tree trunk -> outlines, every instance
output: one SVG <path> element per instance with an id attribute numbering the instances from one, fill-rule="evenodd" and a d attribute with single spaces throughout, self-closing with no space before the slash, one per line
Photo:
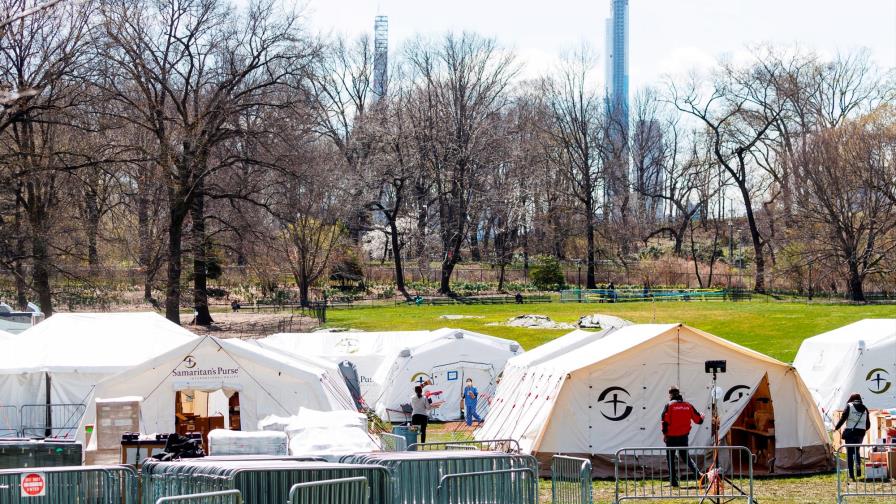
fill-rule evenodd
<path id="1" fill-rule="evenodd" d="M 181 288 L 180 284 L 182 269 L 182 246 L 183 222 L 187 213 L 185 203 L 179 199 L 170 201 L 170 214 L 168 230 L 169 241 L 168 246 L 168 262 L 166 284 L 166 298 L 165 302 L 166 318 L 180 325 L 180 306 Z"/>
<path id="2" fill-rule="evenodd" d="M 25 275 L 26 273 L 24 263 L 21 259 L 17 259 L 14 263 L 14 267 L 17 309 L 24 311 L 27 307 L 27 301 L 28 287 L 25 281 Z M 25 235 L 22 229 L 22 214 L 19 200 L 17 194 L 15 208 L 13 233 L 16 238 L 16 254 L 20 257 L 24 255 L 26 242 Z"/>
<path id="3" fill-rule="evenodd" d="M 392 246 L 395 275 L 396 288 L 406 299 L 410 300 L 411 298 L 406 289 L 402 262 L 400 238 L 397 224 L 393 218 L 388 218 L 390 230 L 390 237 Z"/>
<path id="4" fill-rule="evenodd" d="M 470 240 L 470 244 L 471 262 L 481 262 L 481 258 L 482 260 L 479 244 L 478 236 L 479 226 L 477 225 L 472 228 L 469 239 Z"/>
<path id="5" fill-rule="evenodd" d="M 190 207 L 190 213 L 192 222 L 191 233 L 193 253 L 193 303 L 196 313 L 195 324 L 202 326 L 209 326 L 213 321 L 210 315 L 208 303 L 207 280 L 207 250 L 208 246 L 206 238 L 204 204 L 204 182 L 200 179 L 196 184 Z"/>
<path id="6" fill-rule="evenodd" d="M 97 246 L 97 240 L 100 217 L 100 212 L 97 195 L 92 188 L 88 187 L 85 193 L 85 213 L 88 256 L 88 264 L 91 275 L 96 274 L 99 264 Z"/>
<path id="7" fill-rule="evenodd" d="M 139 246 L 139 265 L 143 269 L 144 283 L 144 301 L 150 301 L 152 298 L 152 281 L 154 277 L 154 265 L 150 265 L 151 259 L 151 252 L 152 244 L 150 239 L 149 220 L 149 196 L 145 193 L 148 189 L 144 182 L 138 189 L 139 193 L 137 203 L 138 234 Z"/>
<path id="8" fill-rule="evenodd" d="M 38 227 L 31 227 L 34 231 L 32 235 L 32 253 L 33 257 L 32 278 L 32 288 L 36 291 L 38 298 L 38 303 L 43 313 L 48 317 L 53 314 L 53 309 L 49 276 L 49 265 L 48 248 L 45 236 L 38 223 Z"/>
<path id="9" fill-rule="evenodd" d="M 300 297 L 300 305 L 303 307 L 310 307 L 309 290 L 309 280 L 306 274 L 301 273 L 298 275 L 296 275 L 299 289 Z"/>
<path id="10" fill-rule="evenodd" d="M 504 290 L 505 274 L 505 265 L 502 261 L 499 265 L 499 275 L 497 291 L 501 292 Z"/>
<path id="11" fill-rule="evenodd" d="M 586 206 L 586 228 L 587 250 L 586 263 L 587 261 L 586 282 L 586 289 L 596 289 L 595 260 L 595 244 L 594 235 L 595 229 L 593 207 L 590 201 Z"/>
<path id="12" fill-rule="evenodd" d="M 849 296 L 852 301 L 859 302 L 865 302 L 866 300 L 863 289 L 863 278 L 859 271 L 858 261 L 851 259 L 848 262 L 848 282 Z"/>

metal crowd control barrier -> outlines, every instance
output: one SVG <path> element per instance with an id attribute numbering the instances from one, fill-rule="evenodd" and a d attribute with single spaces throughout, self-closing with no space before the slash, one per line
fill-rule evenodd
<path id="1" fill-rule="evenodd" d="M 26 437 L 30 436 L 63 439 L 74 439 L 77 434 L 79 424 L 86 410 L 86 404 L 35 404 L 33 405 L 22 405 L 20 412 L 20 426 L 22 435 Z"/>
<path id="2" fill-rule="evenodd" d="M 232 503 L 239 504 L 243 503 L 242 494 L 237 490 L 228 490 L 230 491 L 210 492 L 179 496 L 162 497 L 157 500 L 155 504 L 163 504 L 175 502 L 198 504 L 228 504 Z"/>
<path id="3" fill-rule="evenodd" d="M 18 408 L 15 406 L 0 406 L 0 438 L 17 438 L 20 434 L 20 418 Z"/>
<path id="4" fill-rule="evenodd" d="M 296 484 L 290 490 L 288 504 L 317 504 L 321 503 L 336 504 L 364 504 L 368 502 L 369 496 L 369 490 L 367 479 L 363 477 L 355 477 Z"/>
<path id="5" fill-rule="evenodd" d="M 437 490 L 438 504 L 538 504 L 538 479 L 535 471 L 531 468 L 512 469 L 451 474 L 445 475 L 440 478 Z"/>
<path id="6" fill-rule="evenodd" d="M 674 448 L 656 447 L 626 448 L 617 451 L 614 459 L 615 471 L 615 503 L 631 500 L 695 499 L 705 501 L 744 499 L 749 504 L 753 504 L 753 455 L 746 447 L 712 446 Z"/>
<path id="7" fill-rule="evenodd" d="M 245 502 L 253 504 L 282 504 L 287 502 L 292 485 L 302 483 L 358 477 L 365 477 L 370 489 L 368 503 L 375 504 L 391 502 L 391 480 L 388 468 L 372 465 L 357 465 L 289 460 L 261 459 L 236 461 L 232 460 L 211 460 L 194 459 L 175 462 L 147 461 L 142 467 L 142 503 L 154 504 L 159 498 L 225 490 L 239 490 Z"/>
<path id="8" fill-rule="evenodd" d="M 438 500 L 437 490 L 442 476 L 454 474 L 515 469 L 529 469 L 537 475 L 538 464 L 533 456 L 492 452 L 468 451 L 420 451 L 359 453 L 342 457 L 341 462 L 361 464 L 375 464 L 389 469 L 393 479 L 393 502 L 405 504 L 435 504 Z"/>
<path id="9" fill-rule="evenodd" d="M 137 504 L 137 475 L 135 470 L 128 466 L 76 466 L 71 467 L 12 469 L 0 470 L 0 501 L 4 504 L 75 503 L 104 504 Z"/>
<path id="10" fill-rule="evenodd" d="M 591 460 L 557 455 L 552 458 L 551 467 L 552 493 L 552 504 L 592 504 L 592 481 L 591 477 L 592 469 Z"/>
<path id="11" fill-rule="evenodd" d="M 391 452 L 398 451 L 406 451 L 408 447 L 407 440 L 405 437 L 389 433 L 380 433 L 379 436 L 382 450 Z"/>
<path id="12" fill-rule="evenodd" d="M 521 453 L 519 442 L 513 439 L 496 439 L 494 440 L 478 440 L 417 443 L 410 444 L 406 449 L 410 451 L 430 451 L 435 450 L 440 451 L 449 449 L 458 450 L 461 445 L 470 446 L 475 450 L 500 452 L 509 453 Z"/>
<path id="13" fill-rule="evenodd" d="M 896 482 L 887 471 L 892 471 L 888 464 L 881 464 L 879 468 L 874 468 L 879 474 L 868 475 L 862 455 L 875 451 L 888 451 L 893 445 L 879 445 L 862 444 L 860 445 L 843 445 L 837 451 L 836 469 L 837 477 L 837 504 L 847 503 L 847 497 L 856 497 L 867 498 L 888 498 L 892 501 L 896 499 Z M 850 449 L 855 449 L 859 459 L 860 475 L 856 475 L 855 481 L 849 477 L 847 462 L 847 454 Z"/>
<path id="14" fill-rule="evenodd" d="M 478 447 L 472 444 L 456 443 L 446 443 L 445 446 L 445 450 L 465 451 L 479 451 Z"/>

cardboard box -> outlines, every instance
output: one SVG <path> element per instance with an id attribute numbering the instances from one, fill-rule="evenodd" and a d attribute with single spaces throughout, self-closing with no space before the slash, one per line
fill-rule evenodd
<path id="1" fill-rule="evenodd" d="M 123 397 L 119 398 L 96 399 L 96 417 L 95 434 L 98 450 L 120 450 L 121 439 L 123 434 L 129 432 L 139 432 L 140 405 L 142 397 Z"/>
<path id="2" fill-rule="evenodd" d="M 106 449 L 88 450 L 84 452 L 85 460 L 85 465 L 116 465 L 121 463 L 121 452 L 119 447 L 115 449 Z"/>

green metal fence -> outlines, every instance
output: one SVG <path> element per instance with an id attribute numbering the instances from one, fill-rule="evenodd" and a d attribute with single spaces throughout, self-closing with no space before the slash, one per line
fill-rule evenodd
<path id="1" fill-rule="evenodd" d="M 355 477 L 296 484 L 291 487 L 289 494 L 289 504 L 318 504 L 322 503 L 335 504 L 364 504 L 368 502 L 369 496 L 369 487 L 366 477 Z"/>
<path id="2" fill-rule="evenodd" d="M 538 500 L 538 479 L 535 471 L 531 468 L 512 469 L 450 474 L 441 477 L 437 488 L 438 504 L 536 504 Z"/>
<path id="3" fill-rule="evenodd" d="M 128 466 L 75 466 L 69 467 L 15 469 L 0 470 L 0 503 L 9 504 L 71 503 L 92 504 L 137 504 L 137 475 L 135 470 Z"/>
<path id="4" fill-rule="evenodd" d="M 163 504 L 177 502 L 181 503 L 200 504 L 243 504 L 242 494 L 237 490 L 228 490 L 230 491 L 209 492 L 179 496 L 162 497 L 157 500 L 155 504 Z"/>
<path id="5" fill-rule="evenodd" d="M 591 479 L 592 465 L 590 460 L 586 459 L 563 456 L 553 456 L 551 466 L 552 492 L 552 504 L 589 504 L 593 502 L 592 496 Z"/>

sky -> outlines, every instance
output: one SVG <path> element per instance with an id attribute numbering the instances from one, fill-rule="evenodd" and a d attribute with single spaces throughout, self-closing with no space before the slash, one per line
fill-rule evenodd
<path id="1" fill-rule="evenodd" d="M 633 94 L 644 87 L 661 84 L 664 76 L 708 68 L 719 56 L 742 57 L 751 45 L 766 42 L 786 46 L 797 45 L 827 55 L 867 48 L 876 62 L 883 68 L 896 67 L 896 0 L 630 0 L 630 89 Z M 555 67 L 562 53 L 588 43 L 601 60 L 598 67 L 602 76 L 604 48 L 604 23 L 610 12 L 610 0 L 305 0 L 305 13 L 314 31 L 355 36 L 364 32 L 372 33 L 374 17 L 379 14 L 389 16 L 390 52 L 396 51 L 403 43 L 417 34 L 437 36 L 449 31 L 469 30 L 495 38 L 504 46 L 513 49 L 519 57 L 522 77 L 535 77 Z"/>

